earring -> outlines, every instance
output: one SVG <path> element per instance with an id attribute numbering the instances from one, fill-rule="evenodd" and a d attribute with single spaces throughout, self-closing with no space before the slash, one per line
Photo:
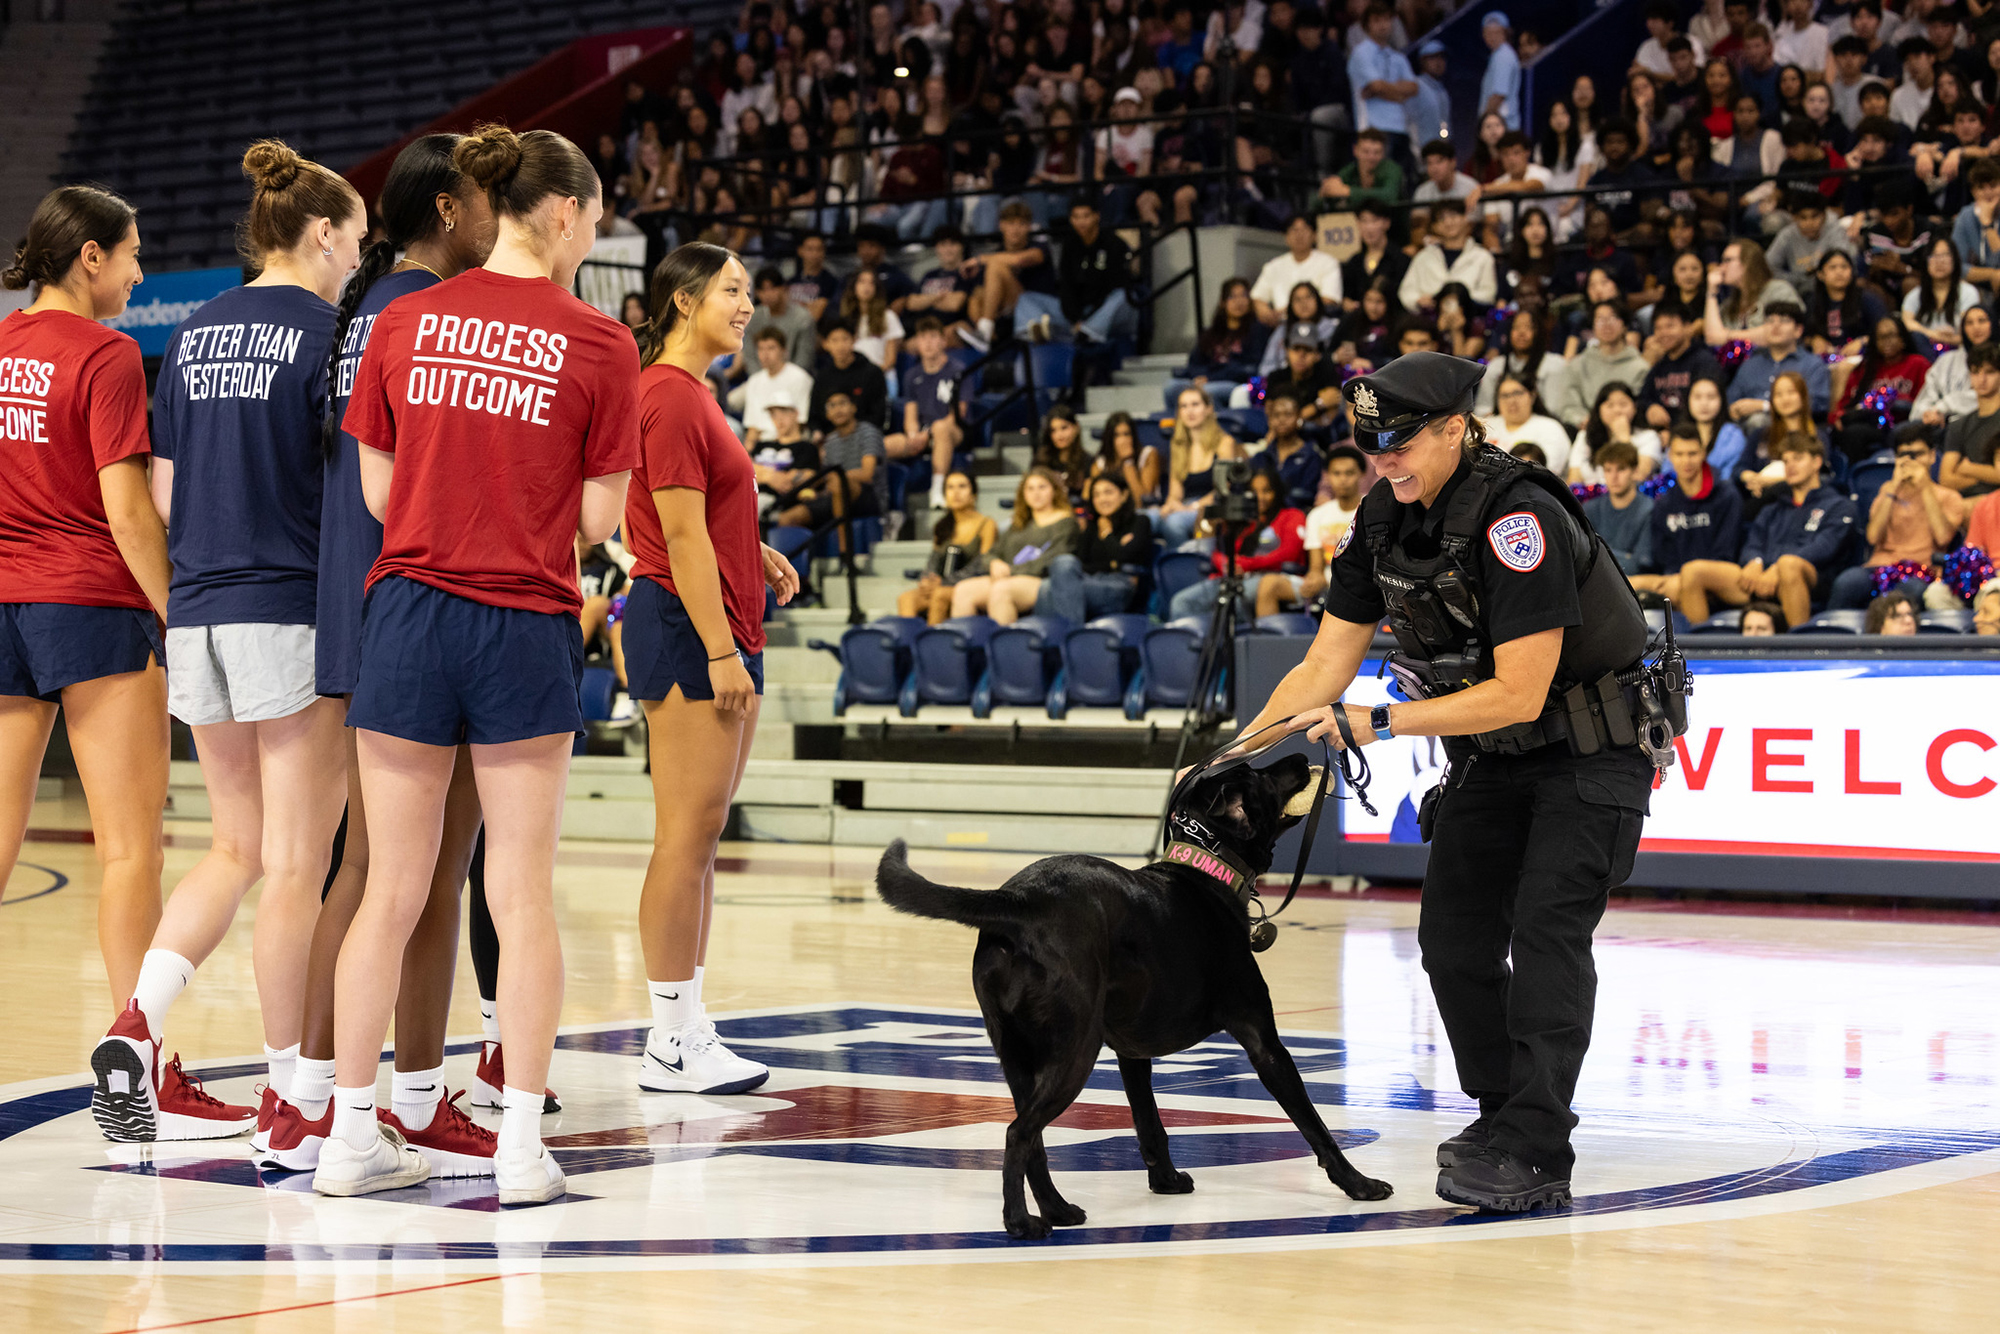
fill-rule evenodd
<path id="1" fill-rule="evenodd" d="M 454 228 L 455 224 L 454 220 L 447 219 L 445 225 L 445 229 L 449 234 Z"/>
<path id="2" fill-rule="evenodd" d="M 330 258 L 335 253 L 329 248 L 323 248 L 323 255 Z"/>
<path id="3" fill-rule="evenodd" d="M 562 239 L 568 241 L 573 239 L 573 231 L 569 229 L 565 229 L 562 234 Z"/>

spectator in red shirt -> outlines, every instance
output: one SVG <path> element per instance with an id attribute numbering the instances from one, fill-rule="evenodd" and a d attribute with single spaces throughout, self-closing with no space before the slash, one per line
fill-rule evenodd
<path id="1" fill-rule="evenodd" d="M 1831 418 L 1836 424 L 1868 394 L 1879 389 L 1892 393 L 1906 408 L 1914 404 L 1932 365 L 1927 359 L 1911 351 L 1901 321 L 1886 314 L 1876 321 L 1858 368 L 1847 378 L 1844 390 Z M 1845 438 L 1841 442 L 1850 456 L 1859 460 L 1875 452 L 1882 444 L 1879 430 L 1872 430 L 1852 446 Z"/>
<path id="2" fill-rule="evenodd" d="M 1246 616 L 1253 612 L 1262 574 L 1281 572 L 1295 574 L 1304 572 L 1306 557 L 1304 538 L 1305 516 L 1299 509 L 1282 507 L 1282 484 L 1272 469 L 1259 468 L 1251 474 L 1250 488 L 1258 503 L 1259 521 L 1237 537 L 1235 568 L 1244 578 L 1242 610 Z M 1170 618 L 1207 615 L 1220 597 L 1221 579 L 1229 562 L 1219 549 L 1212 554 L 1215 571 L 1208 579 L 1178 591 L 1171 599 Z"/>
<path id="3" fill-rule="evenodd" d="M 160 911 L 161 823 L 168 773 L 168 724 L 161 620 L 166 612 L 170 574 L 165 529 L 148 493 L 147 391 L 139 348 L 132 338 L 98 323 L 121 314 L 141 276 L 135 213 L 123 199 L 94 187 L 68 186 L 49 193 L 36 210 L 14 262 L 0 278 L 11 291 L 34 285 L 33 301 L 0 324 L 0 494 L 0 769 L 0 885 L 12 873 L 29 820 L 28 806 L 60 703 L 88 802 L 102 870 L 99 935 L 115 1009 L 131 996 Z"/>
<path id="4" fill-rule="evenodd" d="M 641 454 L 626 505 L 625 535 L 637 562 L 623 622 L 631 693 L 646 709 L 655 787 L 657 832 L 640 903 L 640 934 L 655 1024 L 642 1058 L 639 1086 L 652 1091 L 723 1094 L 747 1091 L 769 1078 L 765 1066 L 732 1054 L 719 1040 L 701 1002 L 715 851 L 752 745 L 762 688 L 766 586 L 784 603 L 798 590 L 790 561 L 759 542 L 756 470 L 703 381 L 707 366 L 738 349 L 753 311 L 748 273 L 732 252 L 696 242 L 672 252 L 653 276 L 650 322 L 641 333 Z"/>
<path id="5" fill-rule="evenodd" d="M 322 1194 L 357 1195 L 414 1184 L 429 1173 L 425 1160 L 376 1119 L 373 1089 L 406 941 L 428 894 L 456 745 L 468 742 L 488 828 L 487 897 L 505 963 L 497 998 L 507 1062 L 495 1170 L 501 1204 L 541 1204 L 564 1194 L 564 1173 L 540 1142 L 545 1082 L 562 997 L 562 956 L 553 909 L 552 872 L 572 740 L 583 725 L 577 696 L 582 654 L 573 534 L 598 544 L 618 528 L 629 474 L 639 460 L 638 360 L 631 332 L 567 292 L 602 213 L 600 185 L 587 157 L 559 134 L 484 126 L 462 141 L 453 155 L 459 170 L 485 191 L 499 219 L 498 240 L 484 265 L 393 303 L 376 319 L 343 426 L 358 443 L 364 499 L 384 525 L 383 550 L 371 574 L 358 683 L 349 710 L 371 822 L 369 883 L 343 946 L 336 978 L 336 1074 L 331 1127 L 313 1184 Z"/>

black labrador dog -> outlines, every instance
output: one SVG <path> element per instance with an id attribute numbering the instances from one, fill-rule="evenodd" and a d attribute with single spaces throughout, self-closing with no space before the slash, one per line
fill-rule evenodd
<path id="1" fill-rule="evenodd" d="M 1305 1137 L 1331 1182 L 1354 1199 L 1383 1200 L 1393 1187 L 1359 1173 L 1330 1136 L 1277 1032 L 1269 991 L 1250 948 L 1248 911 L 1227 886 L 1191 866 L 1158 861 L 1134 872 L 1090 856 L 1064 855 L 1039 860 L 992 891 L 936 885 L 910 869 L 903 840 L 889 846 L 878 868 L 878 892 L 894 909 L 979 928 L 972 979 L 988 1033 L 1018 1111 L 1007 1132 L 1003 1179 L 1003 1220 L 1010 1237 L 1044 1239 L 1052 1226 L 1081 1225 L 1087 1214 L 1060 1196 L 1052 1181 L 1041 1134 L 1082 1091 L 1105 1044 L 1116 1053 L 1150 1187 L 1163 1195 L 1192 1192 L 1192 1178 L 1174 1168 L 1151 1084 L 1152 1063 L 1223 1031 L 1241 1044 L 1264 1085 Z M 1307 814 L 1318 772 L 1296 754 L 1259 769 L 1241 765 L 1197 782 L 1182 803 L 1216 833 L 1229 854 L 1255 875 L 1269 870 L 1277 837 Z M 1023 1182 L 1033 1190 L 1041 1215 L 1027 1211 Z"/>

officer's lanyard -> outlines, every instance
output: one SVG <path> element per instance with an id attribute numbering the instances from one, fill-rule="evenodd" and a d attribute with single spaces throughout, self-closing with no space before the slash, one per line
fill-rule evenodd
<path id="1" fill-rule="evenodd" d="M 1336 700 L 1332 713 L 1345 747 L 1336 754 L 1324 737 L 1321 741 L 1323 761 L 1319 784 L 1305 825 L 1297 863 L 1285 896 L 1277 909 L 1264 914 L 1267 919 L 1285 911 L 1296 896 L 1309 858 L 1336 765 L 1353 796 L 1371 816 L 1379 815 L 1365 793 L 1372 776 L 1366 758 L 1360 752 L 1341 704 Z M 1169 815 L 1200 776 L 1228 752 L 1274 728 L 1289 725 L 1294 719 L 1286 717 L 1224 744 L 1189 768 L 1185 777 L 1175 786 L 1168 805 Z M 1253 879 L 1248 879 L 1240 895 L 1246 900 L 1259 899 Z M 1253 756 L 1246 754 L 1219 766 L 1224 770 L 1248 763 Z"/>

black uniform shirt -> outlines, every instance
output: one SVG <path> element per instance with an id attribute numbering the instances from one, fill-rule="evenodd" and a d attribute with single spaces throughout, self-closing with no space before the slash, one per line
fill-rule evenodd
<path id="1" fill-rule="evenodd" d="M 1553 628 L 1581 625 L 1573 521 L 1557 500 L 1529 481 L 1517 481 L 1505 493 L 1504 502 L 1492 506 L 1472 557 L 1481 608 L 1482 641 L 1495 646 Z M 1329 614 L 1356 623 L 1379 623 L 1387 613 L 1385 599 L 1373 576 L 1374 563 L 1363 532 L 1363 520 L 1379 501 L 1372 493 L 1345 534 L 1332 564 L 1324 603 Z M 1464 462 L 1430 508 L 1400 504 L 1392 543 L 1416 559 L 1432 559 L 1440 549 L 1443 519 L 1451 497 L 1471 472 Z"/>

